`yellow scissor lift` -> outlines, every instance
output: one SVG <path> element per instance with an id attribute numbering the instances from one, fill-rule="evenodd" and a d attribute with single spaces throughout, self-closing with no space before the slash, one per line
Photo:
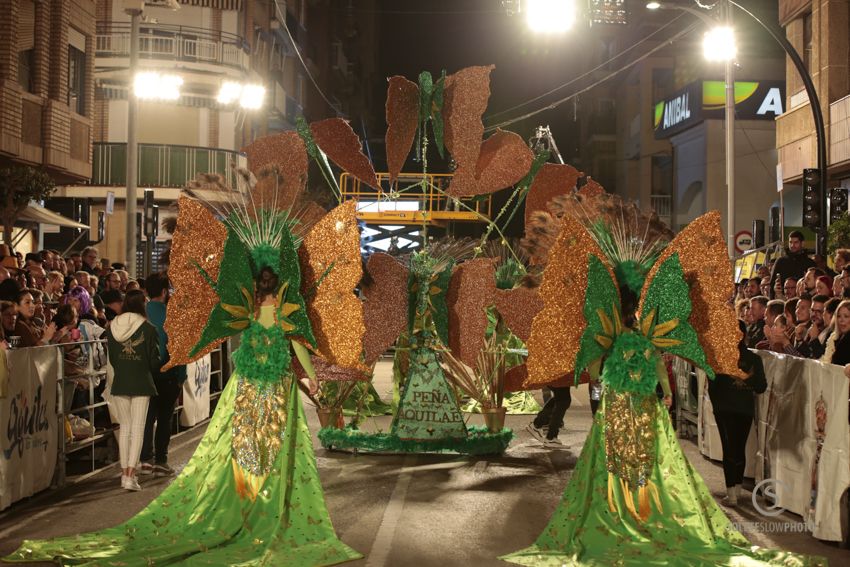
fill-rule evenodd
<path id="1" fill-rule="evenodd" d="M 343 173 L 340 179 L 340 187 L 343 200 L 357 200 L 357 217 L 369 225 L 426 225 L 446 227 L 453 222 L 490 222 L 492 201 L 490 194 L 474 197 L 465 197 L 456 200 L 445 195 L 452 176 L 451 174 L 400 173 L 394 187 L 390 186 L 389 173 L 376 173 L 379 189 L 375 190 L 347 173 Z"/>
<path id="2" fill-rule="evenodd" d="M 389 173 L 376 173 L 379 189 L 374 189 L 347 173 L 343 173 L 340 179 L 341 196 L 344 201 L 357 200 L 357 218 L 366 224 L 371 233 L 363 233 L 367 236 L 362 247 L 368 252 L 386 250 L 393 254 L 412 250 L 427 237 L 430 227 L 438 227 L 452 233 L 452 224 L 457 222 L 488 223 L 491 218 L 492 199 L 490 194 L 456 199 L 444 195 L 453 176 L 448 174 L 400 173 L 394 186 L 390 186 Z"/>

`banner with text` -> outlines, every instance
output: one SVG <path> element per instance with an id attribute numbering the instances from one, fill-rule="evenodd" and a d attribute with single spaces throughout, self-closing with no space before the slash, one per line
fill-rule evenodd
<path id="1" fill-rule="evenodd" d="M 764 351 L 756 351 L 762 358 L 768 383 L 768 391 L 756 397 L 756 419 L 748 441 L 746 475 L 760 482 L 770 479 L 778 498 L 776 505 L 801 516 L 811 524 L 814 536 L 822 540 L 841 541 L 841 497 L 850 487 L 850 458 L 847 448 L 850 432 L 848 421 L 848 381 L 841 366 Z M 707 380 L 700 378 L 699 446 L 702 453 L 712 459 L 722 460 L 722 450 L 707 389 Z"/>
<path id="2" fill-rule="evenodd" d="M 55 348 L 26 348 L 6 351 L 9 373 L 7 395 L 0 400 L 0 421 L 2 428 L 0 435 L 0 511 L 13 503 L 49 487 L 53 477 L 58 451 L 57 379 L 59 373 L 59 350 Z"/>
<path id="3" fill-rule="evenodd" d="M 211 356 L 207 355 L 187 365 L 187 378 L 183 385 L 183 406 L 180 415 L 180 426 L 191 427 L 210 416 L 210 376 Z"/>

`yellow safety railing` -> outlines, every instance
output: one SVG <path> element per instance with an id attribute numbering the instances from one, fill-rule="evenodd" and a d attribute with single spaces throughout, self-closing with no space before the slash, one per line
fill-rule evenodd
<path id="1" fill-rule="evenodd" d="M 382 224 L 426 224 L 444 225 L 450 222 L 490 222 L 492 207 L 492 198 L 490 194 L 472 197 L 453 198 L 445 194 L 451 180 L 452 174 L 400 173 L 395 184 L 391 186 L 388 173 L 376 173 L 379 189 L 374 189 L 347 173 L 343 173 L 340 178 L 341 197 L 344 201 L 353 199 L 358 202 L 357 217 L 367 223 Z"/>

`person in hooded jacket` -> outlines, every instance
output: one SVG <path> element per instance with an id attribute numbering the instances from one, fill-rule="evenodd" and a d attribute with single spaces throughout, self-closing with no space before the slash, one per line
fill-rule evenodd
<path id="1" fill-rule="evenodd" d="M 152 375 L 162 366 L 157 329 L 146 320 L 146 297 L 142 291 L 134 290 L 126 294 L 122 308 L 122 313 L 112 321 L 106 333 L 108 360 L 114 374 L 109 397 L 119 423 L 119 451 L 122 470 L 121 485 L 126 490 L 141 490 L 136 475 L 136 469 L 139 463 L 144 434 L 144 430 L 150 397 L 158 395 Z"/>

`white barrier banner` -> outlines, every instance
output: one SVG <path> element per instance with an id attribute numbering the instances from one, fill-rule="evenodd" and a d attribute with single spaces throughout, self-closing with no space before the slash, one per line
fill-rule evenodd
<path id="1" fill-rule="evenodd" d="M 196 361 L 187 365 L 187 378 L 183 386 L 183 406 L 180 416 L 180 425 L 186 427 L 191 427 L 210 416 L 210 386 L 211 356 L 207 355 Z"/>
<path id="2" fill-rule="evenodd" d="M 830 541 L 841 541 L 841 497 L 850 487 L 850 456 L 847 447 L 850 431 L 848 423 L 848 396 L 850 389 L 842 367 L 765 351 L 756 351 L 763 360 L 768 386 L 766 393 L 756 396 L 756 425 L 748 441 L 746 476 L 752 476 L 758 484 L 766 480 L 778 497 L 777 505 L 803 517 L 811 525 L 815 538 Z M 700 386 L 699 445 L 702 453 L 712 459 L 722 460 L 722 451 L 708 396 L 706 381 L 701 379 Z"/>
<path id="3" fill-rule="evenodd" d="M 59 371 L 59 350 L 54 348 L 27 348 L 7 351 L 9 374 L 7 395 L 0 400 L 0 501 L 0 511 L 16 501 L 29 496 L 50 486 L 56 465 L 58 448 L 57 387 L 57 378 Z"/>

